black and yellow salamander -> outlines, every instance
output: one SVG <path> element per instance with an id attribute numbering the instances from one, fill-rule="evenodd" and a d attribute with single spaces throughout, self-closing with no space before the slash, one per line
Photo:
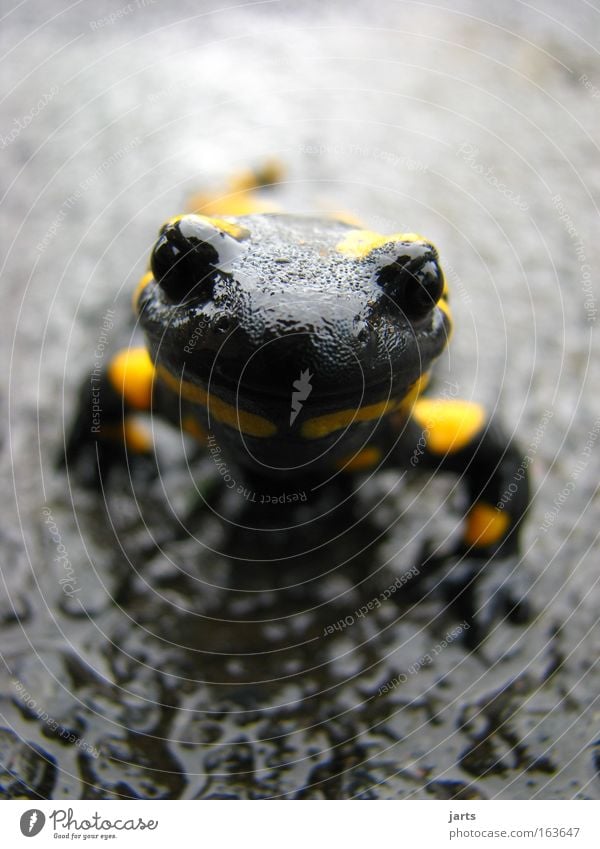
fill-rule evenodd
<path id="1" fill-rule="evenodd" d="M 84 383 L 80 409 L 66 447 L 67 462 L 95 464 L 98 456 L 102 473 L 124 453 L 147 454 L 154 449 L 136 421 L 140 411 L 159 416 L 221 453 L 229 468 L 254 491 L 315 491 L 341 478 L 347 481 L 381 468 L 449 472 L 460 475 L 468 498 L 460 550 L 480 558 L 516 552 L 520 526 L 528 501 L 527 476 L 517 473 L 522 456 L 478 403 L 424 397 L 431 368 L 447 344 L 453 329 L 447 287 L 436 248 L 424 237 L 407 231 L 383 235 L 339 220 L 242 210 L 232 216 L 206 205 L 202 212 L 174 216 L 163 225 L 151 252 L 150 262 L 133 295 L 134 311 L 145 334 L 146 346 L 119 351 L 108 363 L 91 397 L 90 380 Z M 93 400 L 102 411 L 99 420 L 92 415 Z"/>

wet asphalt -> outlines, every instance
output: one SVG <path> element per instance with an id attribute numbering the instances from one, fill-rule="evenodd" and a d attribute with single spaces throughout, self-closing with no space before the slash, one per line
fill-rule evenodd
<path id="1" fill-rule="evenodd" d="M 238 6 L 135 1 L 121 6 L 92 2 L 19 6 L 3 23 L 2 184 L 2 392 L 0 648 L 0 798 L 599 798 L 598 566 L 597 533 L 600 409 L 598 402 L 598 148 L 600 23 L 590 4 L 546 2 L 540 11 L 522 3 L 262 3 Z M 375 230 L 424 232 L 438 246 L 451 286 L 456 329 L 450 350 L 439 363 L 437 384 L 486 403 L 531 458 L 532 501 L 520 557 L 484 570 L 474 598 L 489 636 L 473 651 L 457 616 L 435 585 L 419 599 L 394 590 L 392 601 L 360 611 L 415 565 L 423 540 L 442 540 L 459 523 L 463 505 L 450 480 L 413 478 L 399 486 L 395 473 L 383 472 L 365 485 L 358 505 L 380 543 L 364 549 L 359 533 L 288 564 L 278 548 L 251 551 L 234 563 L 220 553 L 234 532 L 201 505 L 178 435 L 159 430 L 160 476 L 131 485 L 125 469 L 98 495 L 55 467 L 79 384 L 91 367 L 130 337 L 129 299 L 161 222 L 181 209 L 191 192 L 221 186 L 229 173 L 273 156 L 286 165 L 278 200 L 295 212 L 350 210 Z M 210 460 L 195 457 L 192 475 L 203 495 L 221 486 Z M 512 616 L 498 601 L 507 585 L 530 613 Z"/>

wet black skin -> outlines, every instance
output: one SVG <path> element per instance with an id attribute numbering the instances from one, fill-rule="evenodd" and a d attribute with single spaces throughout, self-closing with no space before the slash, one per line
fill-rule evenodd
<path id="1" fill-rule="evenodd" d="M 429 580 L 454 556 L 463 565 L 443 583 L 461 615 L 474 623 L 473 576 L 496 556 L 517 553 L 520 524 L 528 503 L 528 480 L 519 470 L 522 454 L 496 423 L 485 420 L 459 445 L 440 451 L 428 443 L 431 433 L 411 412 L 421 381 L 446 346 L 451 328 L 443 276 L 434 246 L 418 236 L 375 237 L 338 221 L 285 215 L 265 214 L 221 220 L 195 216 L 176 217 L 162 227 L 151 254 L 150 269 L 134 296 L 138 322 L 145 334 L 151 363 L 143 352 L 133 388 L 139 379 L 151 388 L 141 409 L 164 418 L 196 437 L 227 466 L 229 481 L 218 478 L 218 501 L 234 484 L 236 499 L 224 548 L 237 561 L 256 555 L 268 562 L 305 556 L 327 540 L 337 560 L 350 530 L 349 559 L 357 554 L 368 569 L 368 545 L 375 545 L 381 534 L 370 526 L 369 512 L 355 517 L 357 474 L 382 467 L 459 475 L 466 491 L 466 525 L 471 511 L 484 504 L 491 511 L 507 491 L 513 493 L 502 509 L 507 525 L 491 540 L 480 542 L 466 533 L 450 553 L 424 555 L 420 574 Z M 66 445 L 65 461 L 98 472 L 94 485 L 117 463 L 129 462 L 129 453 L 139 453 L 138 463 L 152 462 L 152 449 L 131 448 L 121 426 L 139 409 L 122 380 L 111 376 L 110 362 L 101 379 L 102 433 L 94 429 L 89 378 L 82 386 L 80 407 Z M 294 394 L 307 376 L 311 389 L 294 406 Z M 288 503 L 287 494 L 305 491 L 308 504 Z M 376 454 L 371 466 L 348 464 L 370 452 Z M 517 599 L 509 598 L 510 611 L 522 610 Z"/>
<path id="2" fill-rule="evenodd" d="M 229 461 L 264 474 L 307 475 L 326 468 L 361 447 L 379 422 L 357 423 L 317 439 L 305 439 L 301 424 L 315 417 L 404 397 L 447 344 L 450 321 L 437 304 L 442 294 L 443 278 L 433 246 L 425 241 L 391 241 L 357 258 L 337 248 L 354 228 L 338 221 L 274 214 L 235 218 L 237 239 L 195 215 L 164 225 L 151 257 L 152 280 L 141 292 L 136 306 L 153 361 L 179 378 L 206 388 L 211 394 L 239 409 L 264 417 L 274 424 L 278 432 L 265 439 L 238 433 L 198 409 L 190 410 L 227 450 Z M 289 420 L 294 383 L 306 369 L 311 376 L 311 391 L 291 427 Z"/>

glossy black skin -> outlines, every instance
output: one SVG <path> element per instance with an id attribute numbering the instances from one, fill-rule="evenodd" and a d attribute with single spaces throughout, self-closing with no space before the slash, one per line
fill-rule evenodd
<path id="1" fill-rule="evenodd" d="M 427 241 L 391 241 L 358 258 L 337 248 L 354 228 L 334 220 L 274 214 L 236 218 L 234 223 L 246 232 L 238 239 L 200 223 L 198 232 L 203 238 L 194 241 L 194 217 L 164 227 L 152 255 L 153 280 L 142 290 L 136 305 L 153 360 L 172 374 L 199 385 L 237 409 L 257 414 L 274 423 L 278 433 L 265 440 L 225 427 L 198 407 L 184 411 L 197 417 L 223 447 L 230 462 L 261 475 L 308 476 L 330 471 L 340 459 L 359 449 L 383 420 L 358 423 L 315 440 L 301 435 L 302 424 L 309 418 L 402 398 L 447 345 L 450 319 L 436 304 L 443 290 L 443 277 L 434 247 Z M 291 426 L 290 407 L 294 383 L 305 369 L 310 373 L 312 390 Z"/>
<path id="2" fill-rule="evenodd" d="M 443 277 L 433 245 L 417 237 L 388 237 L 369 241 L 366 250 L 347 253 L 342 248 L 354 227 L 335 221 L 279 215 L 255 215 L 222 221 L 181 216 L 164 225 L 151 255 L 151 273 L 144 278 L 134 298 L 138 320 L 145 333 L 151 360 L 142 352 L 151 376 L 146 410 L 197 436 L 228 467 L 242 510 L 255 511 L 246 526 L 239 514 L 224 549 L 237 561 L 254 556 L 287 561 L 319 547 L 321 535 L 337 548 L 346 529 L 355 532 L 357 550 L 366 551 L 369 513 L 354 518 L 352 496 L 358 475 L 381 467 L 458 474 L 466 490 L 466 529 L 453 551 L 423 556 L 419 581 L 434 580 L 437 568 L 458 557 L 458 565 L 442 583 L 460 615 L 475 623 L 474 576 L 497 556 L 517 553 L 520 524 L 528 504 L 528 481 L 520 466 L 522 455 L 495 422 L 483 421 L 460 446 L 440 451 L 428 443 L 432 432 L 411 412 L 420 381 L 447 344 L 451 326 Z M 94 429 L 89 379 L 83 382 L 78 412 L 65 447 L 65 460 L 83 470 L 96 486 L 116 463 L 152 463 L 152 450 L 130 446 L 122 427 L 139 408 L 111 373 L 110 362 L 101 378 L 102 433 Z M 481 543 L 469 536 L 469 517 L 479 506 L 492 511 L 507 491 L 513 493 L 501 510 L 508 524 L 491 539 Z M 309 374 L 312 389 L 291 421 L 293 391 L 302 372 Z M 311 505 L 274 501 L 270 496 L 304 489 Z M 312 436 L 305 430 L 311 420 L 334 416 L 336 426 Z M 509 592 L 495 594 L 516 618 L 523 614 L 523 605 Z M 372 468 L 348 466 L 348 459 L 376 451 Z M 250 433 L 257 419 L 267 432 Z M 475 626 L 468 634 L 473 646 L 479 638 Z M 268 553 L 277 539 L 281 543 L 271 558 Z"/>

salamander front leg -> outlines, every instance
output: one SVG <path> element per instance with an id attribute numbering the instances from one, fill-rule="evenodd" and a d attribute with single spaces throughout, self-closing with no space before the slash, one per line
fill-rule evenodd
<path id="1" fill-rule="evenodd" d="M 410 442 L 415 444 L 408 466 L 420 469 L 458 474 L 465 487 L 468 499 L 461 539 L 450 555 L 441 556 L 434 554 L 424 559 L 423 568 L 429 573 L 453 560 L 454 566 L 444 581 L 449 597 L 474 628 L 469 641 L 477 643 L 482 635 L 477 633 L 475 587 L 477 574 L 492 562 L 518 553 L 521 523 L 529 502 L 528 475 L 523 463 L 523 455 L 497 424 L 487 418 L 484 409 L 477 403 L 454 400 L 421 399 L 415 403 L 411 419 L 406 426 Z M 524 605 L 507 590 L 504 594 L 503 609 L 515 619 L 524 614 Z"/>
<path id="2" fill-rule="evenodd" d="M 115 463 L 125 463 L 129 454 L 150 460 L 153 454 L 152 442 L 146 429 L 135 420 L 135 413 L 149 412 L 151 408 L 154 373 L 154 367 L 145 348 L 133 348 L 120 351 L 112 357 L 106 368 L 99 374 L 93 374 L 81 385 L 78 411 L 66 440 L 60 464 L 74 467 L 83 484 L 96 488 Z"/>

